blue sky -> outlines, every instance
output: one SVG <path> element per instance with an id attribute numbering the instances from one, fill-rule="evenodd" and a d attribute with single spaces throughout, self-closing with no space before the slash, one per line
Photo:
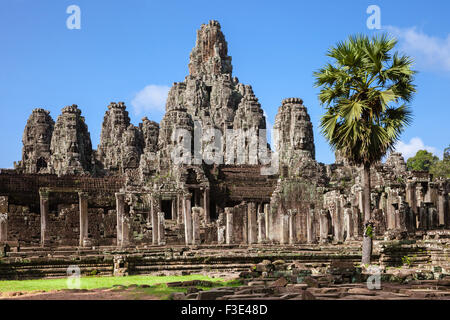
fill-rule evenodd
<path id="1" fill-rule="evenodd" d="M 176 81 L 183 81 L 188 72 L 189 53 L 195 44 L 196 30 L 211 19 L 219 20 L 228 43 L 234 69 L 233 74 L 243 83 L 252 85 L 255 93 L 267 115 L 268 124 L 272 124 L 283 97 L 301 97 L 311 116 L 314 128 L 317 161 L 331 164 L 335 157 L 317 128 L 323 110 L 317 100 L 318 89 L 313 87 L 313 72 L 328 62 L 326 52 L 329 47 L 355 33 L 373 34 L 381 31 L 367 29 L 366 22 L 370 15 L 365 12 L 369 5 L 378 5 L 381 10 L 381 26 L 399 38 L 398 49 L 414 58 L 416 62 L 418 92 L 411 104 L 414 114 L 414 123 L 403 133 L 398 149 L 408 157 L 420 148 L 427 148 L 442 158 L 442 152 L 450 143 L 449 125 L 450 113 L 448 93 L 450 88 L 450 2 L 446 0 L 438 1 L 363 1 L 359 0 L 331 1 L 162 1 L 38 0 L 1 0 L 0 5 L 0 105 L 3 115 L 0 119 L 0 168 L 13 167 L 13 162 L 21 159 L 22 135 L 25 124 L 33 108 L 41 107 L 50 110 L 55 122 L 63 106 L 77 104 L 86 118 L 94 147 L 98 145 L 103 115 L 110 101 L 125 101 L 133 123 L 137 125 L 144 116 L 159 122 L 163 115 L 162 106 L 165 90 Z M 78 5 L 81 10 L 81 30 L 71 30 L 66 27 L 66 8 L 71 5 Z"/>

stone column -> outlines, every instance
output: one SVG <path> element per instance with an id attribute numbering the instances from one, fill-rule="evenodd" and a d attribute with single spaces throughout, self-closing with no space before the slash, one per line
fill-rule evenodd
<path id="1" fill-rule="evenodd" d="M 340 201 L 337 199 L 335 203 L 333 224 L 334 228 L 334 240 L 338 242 L 342 242 L 344 240 L 343 237 L 343 221 L 342 212 L 340 204 Z"/>
<path id="2" fill-rule="evenodd" d="M 264 212 L 265 230 L 265 239 L 269 240 L 269 231 L 270 233 L 269 226 L 269 219 L 270 205 L 268 204 L 264 204 Z"/>
<path id="3" fill-rule="evenodd" d="M 445 218 L 445 199 L 444 192 L 442 189 L 439 193 L 438 198 L 438 210 L 439 218 L 438 225 L 441 226 L 445 226 L 446 223 Z"/>
<path id="4" fill-rule="evenodd" d="M 416 184 L 416 204 L 419 208 L 422 204 L 424 199 L 423 191 L 423 187 L 421 183 L 417 183 L 419 184 Z M 420 209 L 419 210 L 420 212 Z M 420 218 L 419 219 L 420 221 Z"/>
<path id="5" fill-rule="evenodd" d="M 324 209 L 321 209 L 320 212 L 320 218 L 319 222 L 320 226 L 320 242 L 323 243 L 327 243 L 328 241 L 328 233 L 329 229 L 328 216 L 328 211 Z"/>
<path id="6" fill-rule="evenodd" d="M 130 242 L 129 234 L 130 230 L 130 222 L 131 218 L 129 214 L 124 212 L 123 216 L 122 217 L 122 240 L 121 247 L 125 247 L 129 246 Z"/>
<path id="7" fill-rule="evenodd" d="M 7 221 L 8 215 L 7 213 L 0 213 L 0 242 L 7 241 L 8 237 L 7 236 L 8 228 L 7 223 L 8 225 L 8 219 Z"/>
<path id="8" fill-rule="evenodd" d="M 393 196 L 390 191 L 388 194 L 387 201 L 387 210 L 386 214 L 387 224 L 387 228 L 388 230 L 392 230 L 395 229 L 395 207 L 393 206 L 394 202 L 393 200 Z"/>
<path id="9" fill-rule="evenodd" d="M 419 208 L 419 228 L 422 230 L 426 230 L 427 228 L 427 209 L 422 202 L 421 205 Z"/>
<path id="10" fill-rule="evenodd" d="M 233 208 L 227 207 L 225 208 L 226 222 L 226 244 L 232 244 L 233 242 Z"/>
<path id="11" fill-rule="evenodd" d="M 88 194 L 84 192 L 80 192 L 78 193 L 79 197 L 79 213 L 80 217 L 79 218 L 80 224 L 79 233 L 80 231 L 79 240 L 79 246 L 83 247 L 84 245 L 84 240 L 88 240 Z"/>
<path id="12" fill-rule="evenodd" d="M 265 225 L 266 227 L 265 218 L 265 212 L 258 212 L 258 243 L 262 243 L 265 242 L 266 236 L 266 232 Z"/>
<path id="13" fill-rule="evenodd" d="M 356 207 L 352 207 L 352 215 L 353 233 L 354 237 L 359 237 L 360 235 L 360 213 L 358 208 Z"/>
<path id="14" fill-rule="evenodd" d="M 428 228 L 430 229 L 434 229 L 437 227 L 438 223 L 438 214 L 436 208 L 432 207 L 429 207 L 428 210 Z"/>
<path id="15" fill-rule="evenodd" d="M 226 241 L 226 226 L 222 225 L 218 225 L 217 227 L 218 235 L 218 244 L 224 244 Z"/>
<path id="16" fill-rule="evenodd" d="M 158 234 L 157 232 L 158 240 L 158 245 L 164 245 L 166 244 L 165 235 L 165 216 L 164 212 L 158 212 L 157 216 Z"/>
<path id="17" fill-rule="evenodd" d="M 406 200 L 411 208 L 412 212 L 415 214 L 417 214 L 416 195 L 415 184 L 413 183 L 407 183 L 406 188 Z"/>
<path id="18" fill-rule="evenodd" d="M 358 207 L 360 211 L 360 212 L 364 212 L 364 193 L 362 189 L 358 192 Z"/>
<path id="19" fill-rule="evenodd" d="M 280 225 L 280 244 L 287 244 L 289 241 L 289 212 L 292 210 L 288 210 L 288 214 L 284 213 L 285 212 L 280 212 L 280 220 L 281 218 Z"/>
<path id="20" fill-rule="evenodd" d="M 430 184 L 429 182 L 428 187 L 424 196 L 424 200 L 423 201 L 427 203 L 433 202 L 432 199 L 432 188 L 433 190 L 431 183 Z"/>
<path id="21" fill-rule="evenodd" d="M 289 244 L 295 244 L 297 240 L 296 233 L 296 223 L 295 219 L 297 212 L 297 210 L 295 209 L 290 209 L 292 210 L 288 210 L 288 240 Z"/>
<path id="22" fill-rule="evenodd" d="M 155 205 L 155 203 L 156 199 L 152 197 L 151 215 L 152 233 L 152 243 L 153 245 L 157 245 L 158 244 L 159 234 L 158 213 L 157 208 Z"/>
<path id="23" fill-rule="evenodd" d="M 0 196 L 0 242 L 5 241 L 7 241 L 7 233 L 8 225 L 7 227 L 8 222 L 7 217 L 8 219 L 8 215 L 7 213 L 9 210 L 9 198 L 6 196 Z"/>
<path id="24" fill-rule="evenodd" d="M 192 244 L 193 235 L 192 228 L 191 202 L 190 195 L 188 196 L 184 196 L 184 217 L 185 237 L 185 241 L 186 245 Z"/>
<path id="25" fill-rule="evenodd" d="M 352 210 L 349 208 L 345 208 L 344 211 L 344 223 L 345 227 L 346 235 L 345 241 L 349 241 L 354 239 L 354 230 L 353 223 Z"/>
<path id="26" fill-rule="evenodd" d="M 209 223 L 210 221 L 210 189 L 205 189 L 203 192 L 203 207 L 205 218 L 205 223 Z"/>
<path id="27" fill-rule="evenodd" d="M 200 242 L 200 229 L 202 208 L 198 207 L 193 207 L 192 210 L 192 244 L 196 245 L 201 243 Z"/>
<path id="28" fill-rule="evenodd" d="M 397 224 L 397 228 L 402 231 L 407 231 L 407 227 L 408 217 L 407 218 L 408 211 L 407 204 L 402 197 L 399 197 L 398 212 Z"/>
<path id="29" fill-rule="evenodd" d="M 247 207 L 248 221 L 248 243 L 251 244 L 257 243 L 257 220 L 256 205 L 254 202 L 250 202 Z"/>
<path id="30" fill-rule="evenodd" d="M 7 196 L 0 196 L 0 213 L 7 213 L 9 210 L 9 197 Z"/>
<path id="31" fill-rule="evenodd" d="M 178 193 L 177 198 L 177 223 L 179 224 L 183 223 L 184 219 L 184 204 L 182 200 L 182 195 L 181 197 Z"/>
<path id="32" fill-rule="evenodd" d="M 49 211 L 49 192 L 45 191 L 41 191 L 39 192 L 40 196 L 40 203 L 41 225 L 41 246 L 45 246 L 47 243 L 49 239 L 49 237 L 47 233 L 48 215 Z"/>
<path id="33" fill-rule="evenodd" d="M 238 209 L 241 215 L 239 216 L 243 217 L 243 227 L 242 229 L 243 233 L 243 238 L 242 236 L 243 241 L 241 241 L 245 244 L 248 244 L 248 237 L 249 233 L 248 228 L 248 207 L 246 203 L 239 206 Z"/>
<path id="34" fill-rule="evenodd" d="M 153 197 L 150 193 L 150 195 L 148 195 L 150 204 L 150 213 L 149 211 L 147 222 L 151 224 L 152 224 L 152 214 L 154 211 L 154 204 Z"/>
<path id="35" fill-rule="evenodd" d="M 317 242 L 315 241 L 314 222 L 314 214 L 315 210 L 314 207 L 310 207 L 308 212 L 307 219 L 307 242 L 309 243 L 313 243 Z"/>
<path id="36" fill-rule="evenodd" d="M 177 199 L 175 198 L 174 197 L 171 201 L 171 219 L 175 221 L 177 221 Z"/>
<path id="37" fill-rule="evenodd" d="M 117 230 L 117 246 L 121 246 L 122 244 L 122 235 L 123 217 L 125 212 L 124 199 L 124 194 L 122 193 L 117 193 L 115 194 L 116 200 L 116 210 Z"/>

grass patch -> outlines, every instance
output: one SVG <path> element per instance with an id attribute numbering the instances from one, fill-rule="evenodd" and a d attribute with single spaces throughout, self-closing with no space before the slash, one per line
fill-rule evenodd
<path id="1" fill-rule="evenodd" d="M 183 292 L 181 288 L 169 288 L 164 284 L 170 282 L 196 280 L 205 280 L 217 282 L 217 286 L 223 286 L 233 282 L 233 281 L 224 282 L 222 278 L 213 278 L 206 276 L 192 274 L 194 275 L 178 276 L 137 276 L 115 277 L 92 277 L 94 276 L 81 277 L 80 285 L 80 289 L 87 289 L 110 288 L 116 285 L 128 286 L 133 284 L 140 285 L 146 285 L 153 286 L 150 288 L 139 288 L 139 290 L 164 294 L 169 294 L 172 292 Z M 23 292 L 38 291 L 48 291 L 59 290 L 68 288 L 67 282 L 67 278 L 60 278 L 56 279 L 17 280 L 10 280 L 0 281 L 0 292 L 15 292 L 19 291 Z"/>

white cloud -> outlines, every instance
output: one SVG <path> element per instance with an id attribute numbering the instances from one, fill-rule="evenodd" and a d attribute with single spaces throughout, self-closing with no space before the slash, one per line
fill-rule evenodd
<path id="1" fill-rule="evenodd" d="M 400 28 L 392 26 L 385 26 L 384 28 L 399 40 L 400 49 L 409 55 L 413 57 L 415 61 L 420 67 L 438 71 L 442 70 L 450 72 L 450 34 L 448 34 L 446 38 L 441 38 L 428 35 L 415 27 L 407 28 Z"/>
<path id="2" fill-rule="evenodd" d="M 438 151 L 435 147 L 427 146 L 426 146 L 420 138 L 416 137 L 414 137 L 408 143 L 402 142 L 404 141 L 399 141 L 395 147 L 396 151 L 402 153 L 403 156 L 405 160 L 416 155 L 417 151 L 422 150 L 426 150 L 430 152 L 439 157 L 439 155 Z"/>
<path id="3" fill-rule="evenodd" d="M 165 105 L 167 97 L 170 87 L 161 85 L 148 85 L 136 94 L 132 100 L 131 104 L 134 110 L 135 114 L 140 114 L 144 112 L 152 112 L 150 111 L 165 112 Z"/>

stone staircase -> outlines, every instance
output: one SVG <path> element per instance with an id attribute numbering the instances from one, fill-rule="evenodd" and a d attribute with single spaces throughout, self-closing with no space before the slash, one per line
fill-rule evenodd
<path id="1" fill-rule="evenodd" d="M 423 238 L 418 240 L 403 240 L 387 241 L 380 243 L 380 263 L 387 267 L 395 267 L 408 266 L 412 268 L 428 270 L 439 270 L 435 272 L 450 272 L 450 230 L 437 231 L 427 232 Z"/>
<path id="2" fill-rule="evenodd" d="M 44 248 L 38 247 L 23 247 L 17 252 L 7 252 L 5 257 L 0 258 L 0 279 L 24 279 L 50 277 L 66 277 L 68 266 L 78 265 L 83 275 L 114 275 L 114 259 L 119 257 L 125 261 L 129 274 L 182 274 L 212 272 L 223 273 L 247 271 L 254 265 L 265 260 L 275 261 L 281 260 L 287 263 L 293 263 L 300 264 L 316 273 L 323 272 L 334 261 L 358 264 L 361 258 L 361 244 L 358 240 L 341 244 L 279 245 L 267 244 L 245 245 L 197 245 L 193 246 L 179 245 L 154 246 L 150 245 L 125 248 L 120 248 L 109 246 L 103 246 L 87 248 L 67 247 Z M 388 267 L 402 266 L 407 261 L 413 268 L 431 270 L 445 273 L 449 273 L 449 240 L 441 235 L 438 239 L 399 241 L 375 241 L 372 261 Z M 167 230 L 168 236 L 175 239 L 177 232 L 169 226 Z"/>
<path id="3" fill-rule="evenodd" d="M 52 277 L 66 277 L 68 266 L 78 265 L 83 275 L 113 275 L 114 269 L 114 258 L 118 256 L 123 257 L 128 264 L 128 274 L 173 274 L 211 272 L 239 272 L 248 270 L 251 266 L 264 260 L 282 260 L 286 262 L 301 261 L 311 267 L 324 267 L 333 260 L 349 261 L 356 262 L 360 260 L 359 247 L 337 246 L 320 247 L 306 246 L 280 246 L 274 247 L 270 245 L 241 246 L 237 245 L 202 245 L 194 246 L 174 245 L 165 247 L 151 246 L 145 246 L 122 249 L 114 247 L 77 248 L 69 247 L 47 248 L 35 247 L 23 248 L 18 252 L 9 252 L 6 257 L 0 259 L 0 279 L 22 279 Z"/>

